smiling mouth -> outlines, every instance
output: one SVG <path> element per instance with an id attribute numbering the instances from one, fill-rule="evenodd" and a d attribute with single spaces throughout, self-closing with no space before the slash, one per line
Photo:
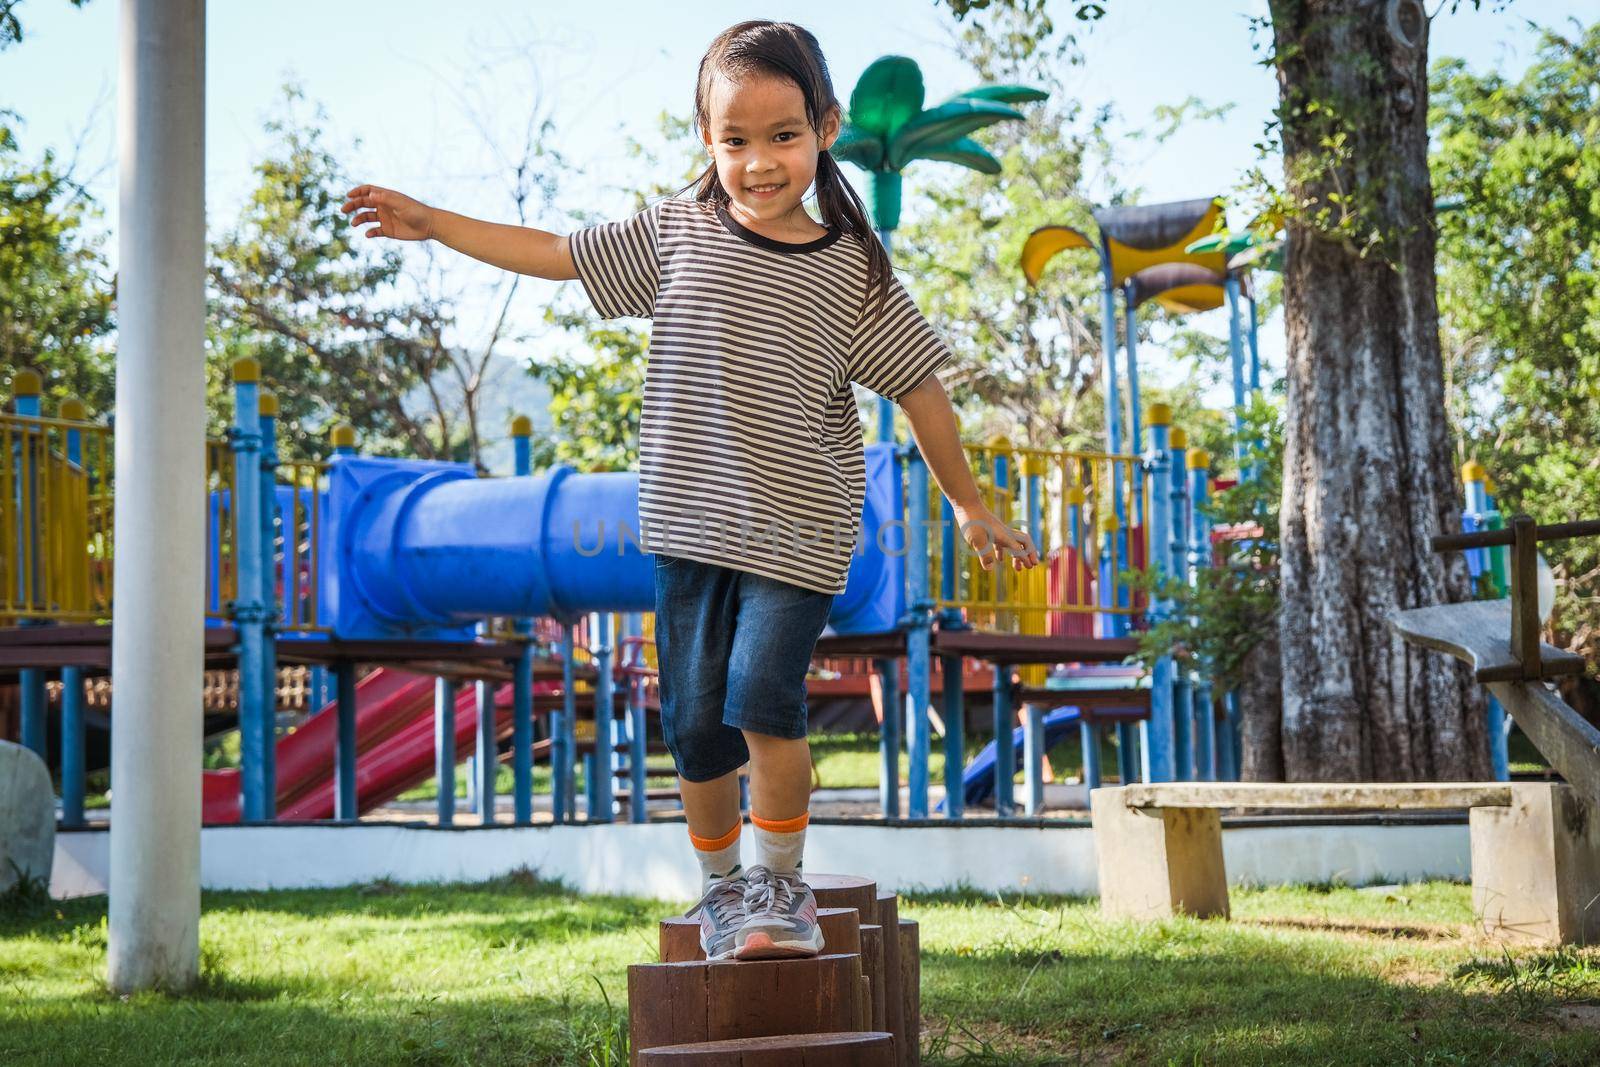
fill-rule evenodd
<path id="1" fill-rule="evenodd" d="M 774 184 L 751 186 L 746 187 L 748 192 L 765 194 L 775 192 L 783 188 L 786 183 L 778 183 Z"/>

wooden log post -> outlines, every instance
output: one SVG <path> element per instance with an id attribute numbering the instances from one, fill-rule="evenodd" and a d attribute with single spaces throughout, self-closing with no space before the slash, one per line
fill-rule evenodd
<path id="1" fill-rule="evenodd" d="M 884 945 L 883 928 L 875 924 L 867 924 L 860 927 L 862 949 L 859 959 L 870 984 L 871 1004 L 871 1030 L 887 1030 L 887 1006 L 884 976 Z"/>
<path id="2" fill-rule="evenodd" d="M 676 963 L 700 961 L 705 958 L 700 943 L 698 918 L 675 916 L 661 920 L 659 927 L 659 963 Z M 824 950 L 826 954 L 842 955 L 859 954 L 861 950 L 859 913 L 854 908 L 818 908 L 818 921 L 825 941 Z"/>
<path id="3" fill-rule="evenodd" d="M 856 876 L 806 873 L 805 883 L 812 888 L 817 900 L 818 908 L 854 908 L 860 912 L 862 925 L 878 923 L 876 904 L 878 894 L 876 885 L 872 880 Z"/>
<path id="4" fill-rule="evenodd" d="M 717 1041 L 649 1049 L 638 1055 L 636 1062 L 642 1067 L 897 1067 L 897 1045 L 892 1035 L 884 1032 L 862 1032 L 778 1036 Z"/>
<path id="5" fill-rule="evenodd" d="M 877 898 L 878 924 L 883 931 L 884 949 L 885 1024 L 883 1028 L 896 1036 L 897 1042 L 901 1041 L 905 1032 L 903 1016 L 901 983 L 902 973 L 897 895 L 880 891 Z"/>
<path id="6" fill-rule="evenodd" d="M 633 965 L 628 968 L 628 991 L 631 1062 L 637 1067 L 644 1051 L 663 1047 L 729 1039 L 853 1031 L 857 1021 L 860 957 L 845 955 L 825 955 L 803 959 L 735 962 L 723 961 Z"/>
<path id="7" fill-rule="evenodd" d="M 898 922 L 900 950 L 901 979 L 900 983 L 902 1030 L 895 1032 L 897 1050 L 901 1067 L 920 1067 L 921 1018 L 920 1013 L 920 931 L 916 921 L 903 919 Z"/>

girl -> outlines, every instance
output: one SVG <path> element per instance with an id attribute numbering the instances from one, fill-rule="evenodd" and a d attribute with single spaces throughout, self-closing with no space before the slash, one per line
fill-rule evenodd
<path id="1" fill-rule="evenodd" d="M 368 184 L 351 190 L 342 209 L 372 237 L 437 241 L 482 261 L 542 279 L 579 279 L 598 315 L 653 318 L 640 436 L 639 541 L 655 558 L 657 644 L 664 735 L 678 770 L 689 835 L 702 871 L 701 942 L 708 958 L 813 955 L 822 948 L 813 894 L 800 877 L 812 769 L 806 735 L 805 673 L 857 543 L 864 488 L 862 434 L 852 382 L 897 401 L 905 412 L 920 450 L 985 570 L 1009 551 L 1015 569 L 1036 566 L 1038 554 L 1025 533 L 1010 529 L 983 505 L 960 444 L 956 419 L 935 372 L 951 354 L 892 274 L 861 203 L 828 151 L 840 133 L 841 113 L 818 42 L 795 24 L 750 20 L 719 34 L 701 61 L 695 97 L 695 123 L 711 159 L 689 198 L 665 198 L 627 220 L 563 235 L 473 220 Z M 741 868 L 738 768 L 749 762 L 756 863 Z M 803 205 L 813 188 L 820 223 Z"/>

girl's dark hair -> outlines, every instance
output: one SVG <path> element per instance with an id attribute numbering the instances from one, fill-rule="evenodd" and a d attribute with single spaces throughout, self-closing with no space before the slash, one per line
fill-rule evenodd
<path id="1" fill-rule="evenodd" d="M 712 42 L 700 63 L 695 96 L 695 125 L 699 131 L 710 129 L 709 100 L 713 83 L 718 76 L 737 79 L 753 72 L 782 78 L 798 86 L 805 100 L 807 122 L 820 137 L 824 118 L 833 110 L 844 111 L 837 100 L 823 54 L 814 35 L 796 24 L 751 19 L 728 28 Z M 868 256 L 867 297 L 877 296 L 880 310 L 887 299 L 891 261 L 872 227 L 864 205 L 827 149 L 819 153 L 815 184 L 816 198 L 824 223 L 860 239 Z M 693 189 L 694 200 L 725 206 L 731 198 L 720 182 L 714 160 L 685 190 Z"/>

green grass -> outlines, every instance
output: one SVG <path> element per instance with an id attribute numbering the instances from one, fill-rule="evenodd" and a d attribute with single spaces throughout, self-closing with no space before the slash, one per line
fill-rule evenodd
<path id="1" fill-rule="evenodd" d="M 925 1062 L 943 1064 L 1591 1064 L 1600 1061 L 1600 949 L 1509 953 L 1469 935 L 1469 891 L 1463 886 L 1434 883 L 1367 890 L 1326 887 L 1235 892 L 1233 923 L 1181 919 L 1142 925 L 1105 921 L 1090 901 L 946 894 L 903 900 L 901 914 L 922 923 Z M 53 904 L 23 897 L 0 903 L 0 1062 L 10 1065 L 101 1064 L 596 1064 L 625 1062 L 625 968 L 654 952 L 654 919 L 683 904 L 611 897 L 579 898 L 524 875 L 481 885 L 205 894 L 201 936 L 204 980 L 193 995 L 114 997 L 103 987 L 106 947 L 104 898 Z"/>

